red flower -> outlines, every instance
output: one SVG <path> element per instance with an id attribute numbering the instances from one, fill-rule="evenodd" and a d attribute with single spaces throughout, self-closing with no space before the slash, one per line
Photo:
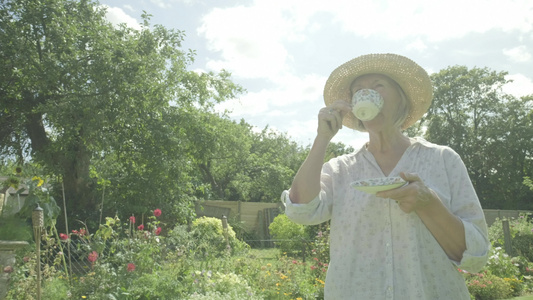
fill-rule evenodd
<path id="1" fill-rule="evenodd" d="M 132 272 L 134 271 L 136 266 L 134 265 L 136 264 L 130 263 L 127 265 L 127 270 L 128 272 Z"/>
<path id="2" fill-rule="evenodd" d="M 130 223 L 135 224 L 136 220 L 134 216 L 130 216 L 129 221 L 130 219 Z"/>
<path id="3" fill-rule="evenodd" d="M 162 229 L 160 228 L 162 227 L 158 227 L 155 232 L 155 235 L 159 235 L 160 234 Z"/>
<path id="4" fill-rule="evenodd" d="M 317 267 L 313 265 L 309 267 L 311 268 L 311 270 L 317 269 Z"/>
<path id="5" fill-rule="evenodd" d="M 93 263 L 97 260 L 98 256 L 98 253 L 95 251 L 91 252 L 88 256 L 88 260 L 92 263 Z"/>
<path id="6" fill-rule="evenodd" d="M 144 225 L 142 224 L 137 227 L 139 231 L 140 229 L 141 231 L 144 230 Z"/>
<path id="7" fill-rule="evenodd" d="M 153 213 L 155 217 L 159 217 L 162 213 L 163 212 L 159 209 L 155 209 Z"/>
<path id="8" fill-rule="evenodd" d="M 86 235 L 86 230 L 82 228 L 78 231 L 79 230 L 72 230 L 72 234 L 73 233 L 79 236 L 83 236 Z"/>
<path id="9" fill-rule="evenodd" d="M 67 240 L 68 239 L 68 235 L 64 234 L 65 233 L 60 233 L 59 236 L 61 240 Z"/>

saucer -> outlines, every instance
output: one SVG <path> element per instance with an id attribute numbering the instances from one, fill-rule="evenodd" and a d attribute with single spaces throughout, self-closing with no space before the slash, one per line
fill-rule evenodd
<path id="1" fill-rule="evenodd" d="M 365 192 L 370 194 L 374 194 L 380 191 L 384 191 L 393 189 L 401 187 L 408 183 L 400 177 L 382 177 L 380 178 L 374 178 L 361 180 L 353 182 L 350 184 L 354 189 Z"/>

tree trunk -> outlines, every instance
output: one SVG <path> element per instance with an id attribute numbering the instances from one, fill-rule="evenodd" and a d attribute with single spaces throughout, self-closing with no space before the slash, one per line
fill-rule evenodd
<path id="1" fill-rule="evenodd" d="M 78 135 L 70 145 L 63 145 L 63 147 L 54 147 L 52 142 L 48 137 L 42 121 L 41 115 L 37 114 L 29 114 L 26 128 L 31 141 L 34 157 L 43 163 L 43 165 L 53 170 L 59 171 L 63 177 L 68 213 L 84 219 L 92 213 L 97 213 L 97 203 L 96 199 L 93 195 L 89 168 L 90 164 L 91 154 L 84 143 L 81 137 L 84 129 L 80 129 Z M 62 200 L 59 196 L 56 200 L 59 204 Z"/>
<path id="2" fill-rule="evenodd" d="M 93 189 L 93 181 L 90 177 L 90 164 L 91 154 L 87 148 L 79 138 L 78 138 L 75 145 L 68 151 L 68 155 L 62 159 L 62 171 L 66 202 L 68 211 L 73 213 L 76 215 L 81 214 L 80 217 L 86 218 L 93 214 L 97 215 L 98 213 L 97 201 Z"/>

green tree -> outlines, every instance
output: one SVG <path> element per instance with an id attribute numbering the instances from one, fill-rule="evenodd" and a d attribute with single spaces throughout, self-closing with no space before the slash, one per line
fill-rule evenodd
<path id="1" fill-rule="evenodd" d="M 170 206 L 183 207 L 175 202 L 187 200 L 182 195 L 192 194 L 188 185 L 190 167 L 189 143 L 196 137 L 187 135 L 187 131 L 203 111 L 207 111 L 213 104 L 234 96 L 243 90 L 231 82 L 227 72 L 213 73 L 197 73 L 186 69 L 194 60 L 194 51 L 180 49 L 185 34 L 177 30 L 170 30 L 158 25 L 150 27 L 148 14 L 144 13 L 140 31 L 122 25 L 115 27 L 105 20 L 105 9 L 93 0 L 48 0 L 44 1 L 22 0 L 5 0 L 0 3 L 0 135 L 1 154 L 5 156 L 15 156 L 19 162 L 30 160 L 40 163 L 48 173 L 61 176 L 69 208 L 85 214 L 96 212 L 103 194 L 97 191 L 98 183 L 110 182 L 113 187 L 107 195 L 119 206 L 156 200 Z"/>
<path id="2" fill-rule="evenodd" d="M 434 86 L 434 97 L 432 105 L 427 114 L 413 131 L 425 128 L 425 138 L 432 142 L 449 146 L 459 153 L 468 169 L 471 178 L 484 208 L 519 209 L 533 208 L 532 195 L 522 183 L 523 177 L 533 172 L 532 150 L 533 146 L 533 129 L 531 115 L 533 101 L 532 97 L 517 98 L 502 91 L 502 86 L 509 82 L 505 78 L 506 72 L 498 72 L 483 68 L 469 69 L 463 66 L 452 66 L 432 75 Z"/>
<path id="3" fill-rule="evenodd" d="M 212 199 L 257 202 L 268 202 L 279 201 L 279 197 L 282 191 L 289 186 L 294 175 L 305 156 L 305 150 L 294 142 L 289 140 L 285 134 L 272 131 L 268 127 L 259 132 L 255 132 L 252 126 L 241 120 L 239 123 L 207 114 L 202 117 L 202 122 L 197 125 L 203 128 L 195 131 L 202 135 L 199 140 L 207 140 L 211 141 L 208 148 L 195 147 L 194 160 L 202 177 L 198 179 L 198 184 L 203 184 L 202 188 L 197 188 L 199 198 Z"/>

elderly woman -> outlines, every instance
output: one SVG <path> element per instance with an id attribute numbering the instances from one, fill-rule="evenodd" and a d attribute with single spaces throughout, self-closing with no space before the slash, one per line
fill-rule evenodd
<path id="1" fill-rule="evenodd" d="M 317 134 L 309 154 L 296 175 L 289 191 L 283 191 L 282 199 L 286 205 L 286 215 L 295 222 L 308 225 L 317 224 L 330 220 L 330 261 L 325 287 L 325 299 L 455 299 L 470 299 L 463 277 L 458 268 L 473 272 L 478 271 L 486 264 L 489 247 L 486 223 L 482 209 L 465 167 L 459 155 L 448 147 L 436 145 L 419 138 L 409 138 L 401 132 L 415 123 L 429 108 L 432 98 L 432 84 L 425 70 L 408 58 L 392 54 L 369 54 L 350 60 L 333 71 L 326 83 L 324 93 L 326 106 L 319 111 Z M 343 124 L 353 129 L 368 132 L 369 140 L 362 148 L 350 154 L 341 156 L 324 163 L 326 147 Z M 377 91 L 384 101 L 378 116 L 366 121 L 358 120 L 352 111 L 352 95 L 362 89 Z M 351 186 L 353 182 L 384 177 L 400 177 L 405 183 L 402 187 L 371 193 L 358 190 Z"/>

